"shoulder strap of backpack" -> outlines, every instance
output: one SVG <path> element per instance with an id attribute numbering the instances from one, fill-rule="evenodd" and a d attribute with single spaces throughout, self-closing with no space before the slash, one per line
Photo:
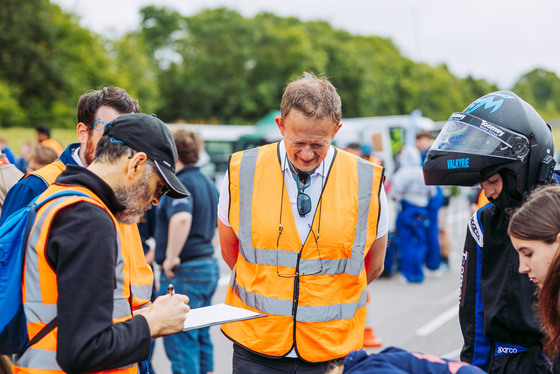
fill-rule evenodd
<path id="1" fill-rule="evenodd" d="M 58 320 L 58 316 L 57 316 L 52 320 L 37 333 L 29 343 L 29 347 L 37 343 L 38 342 L 49 333 L 57 326 Z"/>
<path id="2" fill-rule="evenodd" d="M 73 190 L 65 190 L 56 193 L 50 196 L 44 200 L 38 203 L 36 202 L 41 195 L 34 198 L 29 204 L 30 208 L 29 212 L 29 216 L 23 238 L 27 238 L 29 234 L 34 221 L 37 210 L 43 205 L 48 202 L 63 196 L 78 196 L 89 197 L 89 196 L 81 192 Z M 22 252 L 25 256 L 25 251 L 26 241 L 24 241 L 24 247 Z"/>

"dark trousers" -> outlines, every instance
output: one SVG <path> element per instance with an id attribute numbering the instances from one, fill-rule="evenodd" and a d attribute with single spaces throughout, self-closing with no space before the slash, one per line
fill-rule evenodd
<path id="1" fill-rule="evenodd" d="M 282 374 L 289 373 L 294 374 L 298 373 L 313 374 L 322 374 L 328 371 L 334 364 L 342 363 L 343 359 L 317 363 L 309 363 L 298 358 L 271 358 L 262 356 L 251 352 L 238 344 L 233 343 L 233 374 Z"/>

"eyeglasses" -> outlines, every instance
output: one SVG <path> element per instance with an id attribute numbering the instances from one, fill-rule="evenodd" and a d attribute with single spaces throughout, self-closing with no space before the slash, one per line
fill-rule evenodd
<path id="1" fill-rule="evenodd" d="M 106 126 L 111 124 L 113 122 L 106 122 L 100 117 L 93 125 L 94 129 L 98 131 L 103 131 Z"/>
<path id="2" fill-rule="evenodd" d="M 311 178 L 309 173 L 305 172 L 298 172 L 296 180 L 298 193 L 297 196 L 297 209 L 300 216 L 303 216 L 311 211 L 311 200 L 310 196 L 304 193 L 305 189 L 309 187 Z"/>
<path id="3" fill-rule="evenodd" d="M 277 240 L 276 251 L 277 275 L 284 278 L 292 278 L 311 275 L 317 274 L 323 271 L 323 265 L 321 256 L 318 245 L 320 225 L 316 236 L 312 228 L 309 224 L 310 231 L 313 235 L 318 255 L 319 262 L 320 266 L 318 270 L 310 272 L 304 272 L 300 273 L 296 271 L 294 274 L 280 274 L 278 255 L 279 249 L 278 250 L 280 238 L 283 230 L 283 228 L 280 223 L 279 228 L 279 232 Z M 303 245 L 302 248 L 303 251 Z"/>
<path id="4" fill-rule="evenodd" d="M 158 182 L 156 190 L 154 194 L 156 198 L 156 199 L 160 199 L 170 191 L 169 187 L 165 184 L 162 184 Z"/>

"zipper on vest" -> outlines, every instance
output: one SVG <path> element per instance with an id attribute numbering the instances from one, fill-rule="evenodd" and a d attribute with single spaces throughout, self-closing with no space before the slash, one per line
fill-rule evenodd
<path id="1" fill-rule="evenodd" d="M 301 256 L 301 255 L 304 245 L 303 245 L 297 257 L 296 267 L 295 269 L 296 271 L 294 279 L 294 287 L 293 300 L 292 315 L 294 318 L 294 330 L 295 328 L 295 319 L 297 310 L 297 306 L 299 297 L 299 267 Z"/>
<path id="2" fill-rule="evenodd" d="M 295 319 L 296 315 L 298 298 L 299 290 L 299 276 L 295 276 L 297 277 L 294 277 L 294 287 L 293 302 L 292 313 L 292 317 L 294 317 L 294 327 L 295 325 Z"/>

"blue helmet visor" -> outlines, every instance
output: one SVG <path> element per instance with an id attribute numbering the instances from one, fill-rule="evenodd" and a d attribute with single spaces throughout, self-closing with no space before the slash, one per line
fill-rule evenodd
<path id="1" fill-rule="evenodd" d="M 528 138 L 523 135 L 493 124 L 487 121 L 462 113 L 453 113 L 442 129 L 438 136 L 431 147 L 432 150 L 436 150 L 469 154 L 484 155 L 504 158 L 514 160 L 524 161 L 528 154 L 530 149 L 530 142 Z"/>

